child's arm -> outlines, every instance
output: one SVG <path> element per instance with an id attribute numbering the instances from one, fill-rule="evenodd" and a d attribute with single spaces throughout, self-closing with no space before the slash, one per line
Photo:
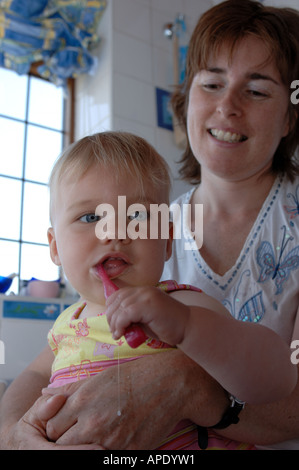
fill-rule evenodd
<path id="1" fill-rule="evenodd" d="M 191 291 L 177 291 L 171 294 L 166 294 L 157 288 L 147 287 L 121 289 L 107 300 L 107 317 L 115 339 L 119 338 L 131 323 L 140 323 L 149 336 L 156 336 L 161 340 L 172 345 L 176 345 L 186 354 L 197 362 L 229 392 L 236 396 L 241 400 L 253 403 L 264 403 L 278 400 L 290 394 L 297 382 L 297 370 L 290 360 L 291 351 L 285 343 L 275 332 L 264 326 L 235 320 L 220 303 L 204 294 Z"/>

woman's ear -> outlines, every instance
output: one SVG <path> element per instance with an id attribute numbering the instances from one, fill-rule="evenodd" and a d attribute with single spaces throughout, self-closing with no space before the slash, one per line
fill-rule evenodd
<path id="1" fill-rule="evenodd" d="M 55 236 L 55 232 L 53 228 L 54 227 L 50 227 L 47 232 L 48 241 L 50 249 L 50 255 L 52 262 L 58 266 L 62 265 L 61 264 L 58 252 L 56 240 Z"/>

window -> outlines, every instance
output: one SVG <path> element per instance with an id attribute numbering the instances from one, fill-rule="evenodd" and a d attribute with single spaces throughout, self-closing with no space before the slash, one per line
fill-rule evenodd
<path id="1" fill-rule="evenodd" d="M 0 68 L 0 221 L 0 252 L 1 266 L 0 275 L 6 276 L 14 272 L 20 275 L 14 281 L 10 290 L 18 294 L 22 281 L 33 278 L 45 280 L 53 280 L 59 277 L 58 267 L 53 264 L 50 258 L 47 240 L 47 229 L 49 225 L 49 199 L 47 183 L 52 166 L 65 144 L 66 133 L 65 116 L 66 102 L 62 88 L 55 85 L 34 75 L 19 76 L 15 72 Z"/>

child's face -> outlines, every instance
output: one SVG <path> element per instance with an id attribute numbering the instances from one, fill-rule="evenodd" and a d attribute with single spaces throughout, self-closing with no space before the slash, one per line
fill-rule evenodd
<path id="1" fill-rule="evenodd" d="M 55 200 L 55 208 L 53 228 L 50 228 L 48 234 L 50 246 L 51 257 L 54 263 L 62 266 L 68 280 L 81 296 L 89 302 L 105 304 L 102 285 L 99 277 L 97 268 L 100 263 L 104 262 L 104 266 L 108 274 L 119 287 L 129 286 L 154 285 L 159 281 L 165 260 L 169 258 L 171 251 L 171 239 L 150 239 L 148 228 L 148 239 L 133 239 L 118 232 L 118 216 L 124 217 L 124 213 L 118 213 L 119 200 L 117 196 L 125 196 L 126 208 L 135 203 L 141 203 L 149 212 L 150 204 L 160 204 L 166 201 L 161 191 L 154 191 L 150 183 L 146 182 L 144 186 L 144 197 L 140 198 L 138 185 L 127 176 L 117 183 L 112 171 L 98 167 L 93 167 L 81 178 L 75 183 L 65 176 L 57 189 Z M 101 204 L 110 204 L 115 209 L 115 238 L 110 237 L 102 240 L 97 238 L 95 229 L 99 218 L 94 216 L 96 209 Z M 125 215 L 128 225 L 136 217 L 136 213 L 131 214 L 129 218 Z M 145 223 L 149 224 L 149 218 Z"/>

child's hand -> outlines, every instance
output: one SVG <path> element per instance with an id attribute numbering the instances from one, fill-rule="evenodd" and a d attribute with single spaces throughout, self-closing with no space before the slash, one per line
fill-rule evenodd
<path id="1" fill-rule="evenodd" d="M 118 339 L 124 335 L 126 328 L 133 324 L 140 324 L 147 335 L 151 337 L 157 338 L 171 345 L 175 345 L 180 343 L 184 334 L 184 326 L 188 316 L 189 307 L 176 300 L 156 287 L 127 287 L 119 290 L 110 296 L 107 300 L 107 306 L 106 315 L 114 339 Z"/>

